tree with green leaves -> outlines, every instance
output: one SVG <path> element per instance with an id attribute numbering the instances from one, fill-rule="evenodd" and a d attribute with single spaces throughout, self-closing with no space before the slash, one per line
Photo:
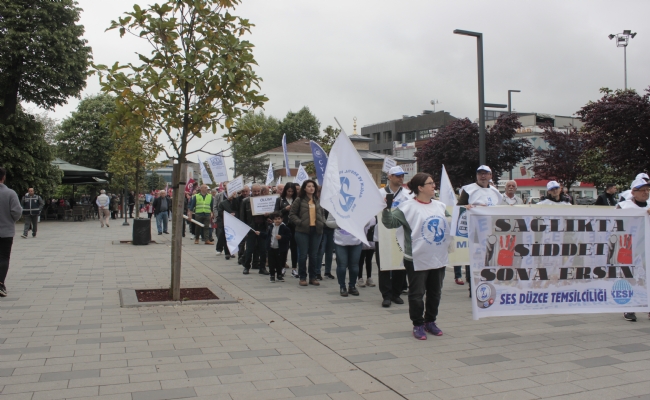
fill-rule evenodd
<path id="1" fill-rule="evenodd" d="M 91 59 L 91 49 L 83 37 L 84 27 L 78 24 L 81 10 L 75 0 L 2 0 L 0 4 L 0 88 L 0 124 L 9 124 L 9 118 L 16 112 L 20 101 L 30 102 L 46 109 L 52 109 L 56 106 L 65 104 L 69 96 L 77 96 L 86 85 L 89 63 Z M 15 121 L 20 124 L 25 121 Z"/>
<path id="2" fill-rule="evenodd" d="M 31 186 L 43 199 L 47 198 L 53 194 L 63 175 L 62 171 L 52 163 L 54 156 L 54 149 L 46 142 L 43 125 L 38 122 L 33 116 L 24 112 L 21 106 L 18 106 L 12 119 L 13 126 L 0 125 L 0 165 L 8 170 L 6 184 L 17 192 L 21 197 Z"/>
<path id="3" fill-rule="evenodd" d="M 300 139 L 314 140 L 318 140 L 320 129 L 320 123 L 314 114 L 312 114 L 309 108 L 306 106 L 297 112 L 289 111 L 280 124 L 281 138 L 285 133 L 287 136 L 287 143 L 293 142 Z"/>
<path id="4" fill-rule="evenodd" d="M 166 187 L 166 182 L 164 178 L 160 175 L 155 172 L 153 172 L 145 177 L 145 187 L 149 193 L 156 190 Z"/>
<path id="5" fill-rule="evenodd" d="M 251 157 L 247 159 L 245 163 L 239 164 L 237 166 L 237 175 L 243 175 L 244 180 L 250 180 L 254 183 L 258 183 L 260 182 L 265 183 L 266 178 L 269 164 L 269 156 L 260 156 L 258 157 Z"/>
<path id="6" fill-rule="evenodd" d="M 278 146 L 281 144 L 282 134 L 280 131 L 280 121 L 276 118 L 272 116 L 267 116 L 262 112 L 257 112 L 250 111 L 237 120 L 230 136 L 234 139 L 234 145 L 233 152 L 238 174 L 240 166 L 246 164 L 251 157 Z"/>
<path id="7" fill-rule="evenodd" d="M 114 138 L 105 116 L 115 113 L 115 97 L 107 94 L 98 94 L 83 99 L 71 116 L 63 120 L 56 136 L 57 148 L 57 153 L 59 157 L 68 162 L 90 168 L 106 171 L 108 167 L 114 145 Z"/>
<path id="8" fill-rule="evenodd" d="M 118 29 L 122 38 L 127 33 L 148 42 L 152 48 L 150 54 L 138 54 L 140 62 L 121 65 L 117 62 L 112 66 L 96 65 L 103 91 L 115 94 L 131 107 L 130 113 L 148 140 L 156 141 L 162 135 L 171 149 L 164 149 L 169 158 L 176 159 L 181 167 L 174 180 L 173 216 L 171 293 L 174 300 L 180 300 L 181 245 L 183 194 L 178 185 L 185 180 L 187 155 L 201 151 L 205 146 L 192 152 L 188 147 L 193 139 L 202 137 L 205 133 L 232 128 L 236 120 L 247 111 L 263 105 L 267 98 L 258 92 L 260 80 L 254 70 L 253 44 L 242 38 L 251 32 L 252 24 L 246 19 L 236 16 L 230 13 L 241 0 L 169 0 L 143 8 L 136 4 L 131 12 L 111 23 L 110 29 Z"/>
<path id="9" fill-rule="evenodd" d="M 628 188 L 633 178 L 633 177 L 617 169 L 608 162 L 605 154 L 601 149 L 596 148 L 585 150 L 580 156 L 578 162 L 580 174 L 577 177 L 579 181 L 593 183 L 597 189 L 604 190 L 607 184 L 611 183 L 615 184 L 620 188 Z"/>

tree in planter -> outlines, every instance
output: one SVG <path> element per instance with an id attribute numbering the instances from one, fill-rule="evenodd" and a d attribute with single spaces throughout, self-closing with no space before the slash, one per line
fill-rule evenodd
<path id="1" fill-rule="evenodd" d="M 128 33 L 148 41 L 152 47 L 151 55 L 139 54 L 140 64 L 97 66 L 103 91 L 114 94 L 130 105 L 134 120 L 141 119 L 143 123 L 140 127 L 148 140 L 156 141 L 161 134 L 172 150 L 165 150 L 169 158 L 177 159 L 180 171 L 174 177 L 171 292 L 173 300 L 180 300 L 181 245 L 183 196 L 181 185 L 185 179 L 185 165 L 188 155 L 203 150 L 189 151 L 188 146 L 194 138 L 199 138 L 207 131 L 215 134 L 218 129 L 231 129 L 235 121 L 247 110 L 262 106 L 267 99 L 256 90 L 261 80 L 252 69 L 256 63 L 252 53 L 253 45 L 242 37 L 250 32 L 252 25 L 248 20 L 234 16 L 229 12 L 241 2 L 237 0 L 169 0 L 159 4 L 154 4 L 145 9 L 136 4 L 133 11 L 111 24 L 110 29 L 119 29 L 121 37 Z"/>
<path id="2" fill-rule="evenodd" d="M 70 117 L 63 120 L 55 137 L 57 144 L 57 153 L 60 158 L 73 164 L 105 171 L 108 167 L 114 145 L 114 137 L 106 117 L 116 112 L 116 100 L 114 96 L 105 94 L 99 94 L 84 98 Z"/>
<path id="3" fill-rule="evenodd" d="M 0 124 L 10 125 L 10 117 L 18 112 L 19 101 L 31 102 L 46 109 L 52 109 L 56 106 L 65 104 L 69 96 L 77 96 L 86 85 L 87 72 L 91 56 L 91 48 L 86 45 L 87 41 L 81 37 L 84 32 L 84 27 L 77 24 L 81 10 L 73 0 L 13 0 L 0 2 L 0 66 Z"/>
<path id="4" fill-rule="evenodd" d="M 579 162 L 580 158 L 585 150 L 585 141 L 581 132 L 574 128 L 564 131 L 557 130 L 550 126 L 544 128 L 543 138 L 548 143 L 548 149 L 544 150 L 535 150 L 532 169 L 535 177 L 539 179 L 554 180 L 570 190 L 571 187 L 584 173 L 582 166 Z"/>
<path id="5" fill-rule="evenodd" d="M 479 136 L 478 125 L 466 118 L 456 120 L 439 130 L 415 155 L 421 170 L 431 174 L 436 182 L 440 182 L 442 168 L 444 164 L 452 185 L 461 186 L 475 181 L 479 157 Z M 498 118 L 496 123 L 486 131 L 486 149 L 487 163 L 493 171 L 493 179 L 498 180 L 504 171 L 509 171 L 522 161 L 530 157 L 533 153 L 533 147 L 527 139 L 515 139 L 516 129 L 522 127 L 515 114 L 503 114 Z"/>

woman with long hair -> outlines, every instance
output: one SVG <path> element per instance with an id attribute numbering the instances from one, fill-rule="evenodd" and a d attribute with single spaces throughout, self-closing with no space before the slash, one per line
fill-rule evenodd
<path id="1" fill-rule="evenodd" d="M 299 281 L 300 286 L 306 286 L 309 284 L 317 286 L 321 284 L 316 278 L 316 271 L 317 255 L 325 221 L 324 215 L 318 199 L 316 195 L 318 186 L 316 182 L 310 179 L 303 182 L 302 186 L 299 192 L 299 196 L 293 203 L 290 209 L 289 218 L 290 222 L 294 224 L 295 228 L 295 238 L 299 252 Z M 307 282 L 307 258 L 309 258 L 309 282 Z"/>
<path id="2" fill-rule="evenodd" d="M 297 266 L 298 264 L 298 258 L 297 245 L 295 239 L 295 225 L 292 224 L 289 219 L 289 215 L 291 207 L 297 197 L 296 184 L 290 182 L 285 185 L 281 195 L 276 201 L 275 211 L 281 213 L 283 219 L 283 223 L 288 226 L 291 232 L 290 248 L 291 254 L 291 261 L 292 275 L 294 278 L 298 278 Z"/>
<path id="3" fill-rule="evenodd" d="M 424 173 L 417 173 L 408 184 L 409 189 L 416 197 L 399 204 L 395 209 L 391 210 L 390 205 L 382 212 L 382 223 L 389 229 L 404 227 L 404 264 L 407 274 L 409 285 L 409 312 L 413 325 L 413 334 L 416 339 L 427 340 L 426 331 L 439 337 L 444 333 L 435 325 L 441 296 L 441 289 L 445 274 L 445 268 L 449 262 L 448 254 L 453 245 L 453 241 L 450 235 L 445 212 L 446 207 L 443 203 L 432 199 L 435 195 L 435 184 L 431 175 Z"/>

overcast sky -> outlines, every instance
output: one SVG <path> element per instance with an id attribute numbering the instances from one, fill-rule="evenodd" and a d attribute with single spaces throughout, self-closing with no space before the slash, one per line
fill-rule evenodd
<path id="1" fill-rule="evenodd" d="M 269 99 L 265 113 L 280 118 L 307 105 L 321 122 L 321 128 L 335 124 L 335 115 L 350 135 L 353 117 L 357 117 L 359 128 L 364 125 L 400 118 L 404 114 L 415 115 L 432 108 L 430 100 L 438 100 L 437 110 L 444 109 L 456 117 L 468 117 L 473 120 L 478 117 L 477 94 L 476 39 L 452 34 L 454 28 L 484 33 L 485 84 L 486 102 L 507 103 L 507 89 L 519 89 L 523 93 L 513 94 L 514 110 L 570 115 L 590 100 L 598 100 L 600 87 L 623 88 L 623 52 L 607 35 L 629 29 L 639 34 L 628 46 L 628 85 L 640 92 L 649 86 L 650 32 L 641 30 L 650 14 L 650 1 L 545 0 L 541 1 L 329 0 L 244 0 L 233 14 L 248 18 L 256 25 L 248 38 L 255 46 L 254 54 L 259 66 L 256 71 L 263 79 L 261 90 Z M 116 31 L 103 32 L 112 20 L 133 7 L 134 0 L 78 0 L 83 11 L 81 18 L 96 63 L 107 64 L 137 61 L 135 51 L 150 53 L 144 41 L 128 37 L 121 39 Z M 79 102 L 71 98 L 66 106 L 59 107 L 50 115 L 59 120 L 66 118 Z M 83 95 L 99 92 L 98 78 L 92 76 Z M 143 7 L 151 1 L 139 0 Z M 220 145 L 216 143 L 211 150 L 216 151 Z"/>

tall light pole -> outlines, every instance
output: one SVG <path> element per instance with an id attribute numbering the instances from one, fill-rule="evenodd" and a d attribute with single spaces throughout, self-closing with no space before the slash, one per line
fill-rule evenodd
<path id="1" fill-rule="evenodd" d="M 477 56 L 478 78 L 478 94 L 479 116 L 479 159 L 480 165 L 486 165 L 486 149 L 485 126 L 485 111 L 484 88 L 484 78 L 483 55 L 483 48 L 482 33 L 456 29 L 452 32 L 456 34 L 475 37 L 477 40 Z"/>
<path id="2" fill-rule="evenodd" d="M 515 92 L 516 93 L 522 92 L 519 90 L 508 90 L 508 113 L 511 114 L 511 93 Z"/>
<path id="3" fill-rule="evenodd" d="M 627 78 L 626 55 L 626 49 L 629 43 L 629 39 L 634 38 L 637 34 L 636 32 L 632 34 L 631 30 L 624 30 L 623 33 L 613 34 L 608 35 L 610 40 L 616 38 L 616 47 L 624 47 L 624 80 L 625 90 L 627 90 Z"/>

